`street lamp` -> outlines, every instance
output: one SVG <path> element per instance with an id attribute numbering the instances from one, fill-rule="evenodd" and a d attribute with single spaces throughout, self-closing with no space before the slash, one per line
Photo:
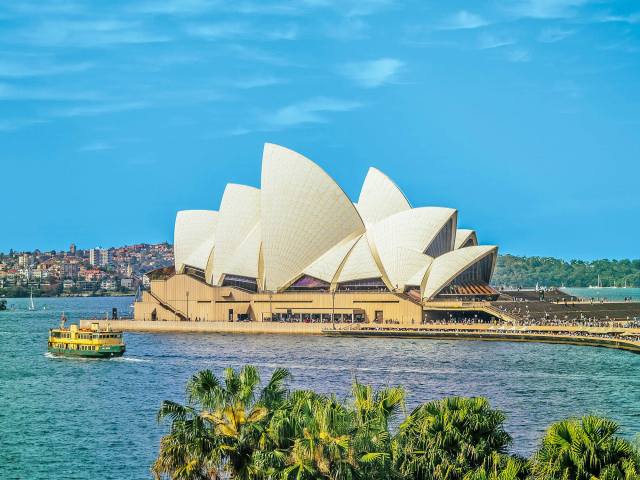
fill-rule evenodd
<path id="1" fill-rule="evenodd" d="M 332 309 L 331 320 L 333 328 L 335 328 L 335 324 L 334 326 L 335 320 L 335 297 L 336 291 L 335 288 L 332 292 Z"/>

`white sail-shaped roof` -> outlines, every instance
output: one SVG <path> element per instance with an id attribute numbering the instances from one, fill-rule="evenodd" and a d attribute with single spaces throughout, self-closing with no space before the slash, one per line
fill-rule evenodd
<path id="1" fill-rule="evenodd" d="M 446 253 L 436 258 L 431 265 L 427 272 L 422 284 L 421 289 L 423 298 L 427 300 L 431 300 L 445 287 L 461 273 L 469 267 L 490 255 L 494 255 L 494 264 L 497 253 L 497 246 L 471 246 Z"/>
<path id="2" fill-rule="evenodd" d="M 422 255 L 446 224 L 456 217 L 456 210 L 447 208 L 431 207 L 423 207 L 400 212 L 390 216 L 370 227 L 369 234 L 375 246 L 375 251 L 390 284 L 395 288 L 402 289 L 409 279 L 428 262 L 430 257 Z"/>
<path id="3" fill-rule="evenodd" d="M 308 267 L 304 270 L 304 274 L 311 276 L 330 283 L 333 282 L 340 269 L 346 257 L 356 242 L 360 238 L 360 234 L 356 236 L 352 236 L 344 240 L 329 250 L 315 261 Z"/>
<path id="4" fill-rule="evenodd" d="M 257 279 L 259 276 L 259 261 L 260 247 L 262 239 L 261 232 L 261 224 L 257 223 L 242 242 L 238 246 L 235 251 L 233 256 L 225 269 L 225 274 L 232 274 Z"/>
<path id="5" fill-rule="evenodd" d="M 410 204 L 402 192 L 393 181 L 378 169 L 371 167 L 368 171 L 367 175 L 363 184 L 357 204 L 357 208 L 365 223 L 369 224 L 377 222 L 396 213 L 411 209 Z"/>
<path id="6" fill-rule="evenodd" d="M 228 184 L 224 192 L 220 206 L 218 224 L 218 232 L 216 236 L 213 263 L 212 275 L 210 280 L 213 285 L 219 285 L 225 273 L 230 273 L 231 263 L 236 262 L 237 250 L 260 220 L 261 211 L 260 204 L 260 190 L 246 185 Z"/>
<path id="7" fill-rule="evenodd" d="M 174 262 L 176 272 L 181 272 L 186 264 L 204 270 L 214 245 L 218 220 L 218 212 L 206 210 L 186 210 L 177 212 L 174 231 Z"/>
<path id="8" fill-rule="evenodd" d="M 429 257 L 430 259 L 422 268 L 415 272 L 415 274 L 407 280 L 405 285 L 408 286 L 420 287 L 421 286 L 427 271 L 433 261 L 433 257 Z"/>
<path id="9" fill-rule="evenodd" d="M 341 241 L 349 236 L 364 232 L 364 225 L 355 207 L 342 190 L 319 166 L 296 152 L 274 144 L 265 144 L 263 156 L 261 184 L 261 206 L 265 289 L 273 291 L 285 288 L 308 266 Z"/>
<path id="10" fill-rule="evenodd" d="M 382 273 L 379 268 L 372 254 L 366 234 L 363 234 L 358 240 L 350 252 L 346 259 L 338 278 L 339 283 L 355 280 L 383 277 Z"/>
<path id="11" fill-rule="evenodd" d="M 471 244 L 467 246 L 473 246 L 478 245 L 478 242 L 475 230 L 465 229 L 457 229 L 456 232 L 454 249 L 459 249 L 468 242 Z"/>
<path id="12" fill-rule="evenodd" d="M 425 271 L 432 262 L 433 258 L 418 251 L 402 247 L 395 247 L 389 251 L 385 252 L 383 264 L 385 272 L 389 282 L 393 288 L 399 291 L 403 291 L 406 285 L 420 285 L 422 278 L 416 283 L 411 282 L 415 282 L 414 278 L 420 271 L 424 277 Z"/>

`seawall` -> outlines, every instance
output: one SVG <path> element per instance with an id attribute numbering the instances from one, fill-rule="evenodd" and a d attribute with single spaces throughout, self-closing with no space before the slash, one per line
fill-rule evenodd
<path id="1" fill-rule="evenodd" d="M 264 334 L 322 334 L 322 330 L 327 328 L 327 324 L 252 322 L 220 322 L 164 321 L 124 320 L 80 320 L 80 327 L 87 327 L 94 322 L 98 322 L 102 328 L 110 325 L 111 329 L 135 332 L 172 332 L 195 333 L 241 333 Z"/>

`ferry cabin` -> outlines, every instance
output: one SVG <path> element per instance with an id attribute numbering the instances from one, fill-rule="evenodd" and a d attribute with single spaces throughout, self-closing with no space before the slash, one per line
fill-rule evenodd
<path id="1" fill-rule="evenodd" d="M 69 329 L 51 329 L 49 337 L 49 348 L 54 350 L 77 351 L 79 355 L 85 352 L 96 352 L 104 350 L 107 347 L 113 347 L 123 345 L 123 333 L 110 331 L 98 331 L 97 324 L 90 329 L 79 329 L 77 325 L 71 325 Z"/>

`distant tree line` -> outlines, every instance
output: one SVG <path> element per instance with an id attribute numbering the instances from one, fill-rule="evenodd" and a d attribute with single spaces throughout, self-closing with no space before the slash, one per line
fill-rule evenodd
<path id="1" fill-rule="evenodd" d="M 602 286 L 619 286 L 640 287 L 640 259 L 630 260 L 612 260 L 606 259 L 590 261 L 574 260 L 568 261 L 550 257 L 520 257 L 522 256 L 506 255 L 499 255 L 492 282 L 495 286 L 534 287 L 537 283 L 542 286 L 586 287 L 592 285 L 597 285 L 599 274 Z"/>

